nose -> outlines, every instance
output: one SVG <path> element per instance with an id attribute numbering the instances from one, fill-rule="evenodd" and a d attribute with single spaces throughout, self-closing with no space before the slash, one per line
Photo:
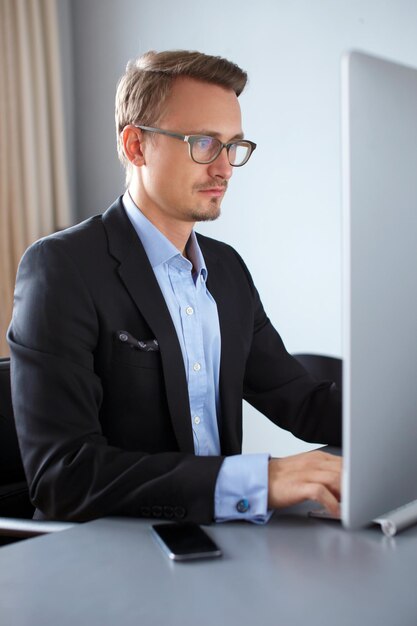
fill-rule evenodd
<path id="1" fill-rule="evenodd" d="M 228 180 L 232 177 L 233 169 L 229 162 L 227 153 L 226 148 L 223 148 L 217 158 L 213 162 L 208 165 L 208 172 L 213 178 L 218 177 L 224 180 Z"/>

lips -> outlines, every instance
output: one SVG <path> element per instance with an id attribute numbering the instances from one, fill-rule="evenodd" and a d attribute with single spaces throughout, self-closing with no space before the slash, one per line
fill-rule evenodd
<path id="1" fill-rule="evenodd" d="M 223 187 L 214 187 L 212 188 L 199 190 L 199 192 L 205 194 L 213 196 L 220 196 L 224 194 L 227 188 Z"/>

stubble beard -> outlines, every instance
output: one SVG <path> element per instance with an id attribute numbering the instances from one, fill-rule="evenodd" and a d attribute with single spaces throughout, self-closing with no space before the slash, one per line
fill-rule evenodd
<path id="1" fill-rule="evenodd" d="M 217 220 L 221 213 L 221 205 L 220 201 L 216 198 L 211 198 L 209 205 L 205 210 L 192 209 L 190 216 L 192 221 L 201 222 L 212 221 Z"/>

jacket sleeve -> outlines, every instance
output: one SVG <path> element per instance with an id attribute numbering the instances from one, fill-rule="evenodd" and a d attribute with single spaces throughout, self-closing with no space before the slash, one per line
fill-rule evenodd
<path id="1" fill-rule="evenodd" d="M 271 323 L 266 314 L 249 272 L 241 259 L 239 259 L 248 279 L 252 291 L 254 320 L 252 342 L 245 370 L 243 397 L 249 403 L 279 426 L 291 432 L 296 436 L 306 441 L 341 446 L 342 421 L 341 416 L 341 392 L 332 381 L 316 381 L 286 349 L 280 336 Z"/>
<path id="2" fill-rule="evenodd" d="M 92 297 L 80 271 L 56 240 L 48 238 L 33 245 L 25 254 L 20 264 L 16 283 L 14 312 L 8 335 L 11 352 L 12 397 L 18 435 L 31 498 L 43 518 L 82 521 L 108 515 L 121 515 L 193 520 L 202 523 L 212 522 L 214 514 L 214 493 L 217 476 L 223 457 L 201 457 L 176 451 L 151 454 L 139 451 L 129 451 L 109 445 L 102 431 L 99 416 L 103 395 L 102 383 L 94 367 L 95 352 L 99 331 L 99 321 Z"/>

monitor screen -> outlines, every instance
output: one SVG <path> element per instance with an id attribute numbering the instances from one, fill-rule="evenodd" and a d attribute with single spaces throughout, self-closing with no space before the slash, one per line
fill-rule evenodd
<path id="1" fill-rule="evenodd" d="M 417 70 L 358 52 L 349 52 L 342 61 L 343 239 L 343 416 L 344 466 L 342 500 L 342 520 L 346 527 L 356 528 L 397 507 L 417 498 Z"/>

